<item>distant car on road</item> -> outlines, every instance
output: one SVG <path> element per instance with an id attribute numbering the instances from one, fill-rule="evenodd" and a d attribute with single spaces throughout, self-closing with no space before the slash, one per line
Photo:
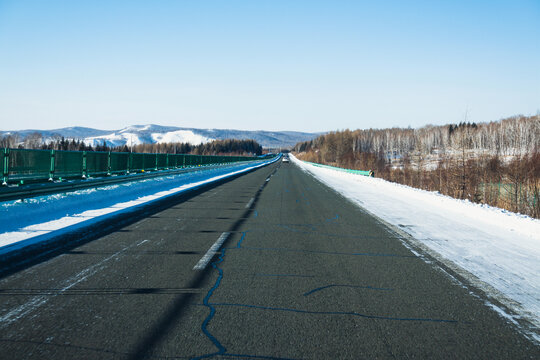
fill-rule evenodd
<path id="1" fill-rule="evenodd" d="M 289 158 L 284 156 L 282 160 L 282 162 L 283 162 L 286 163 L 284 162 L 288 163 L 289 162 Z"/>

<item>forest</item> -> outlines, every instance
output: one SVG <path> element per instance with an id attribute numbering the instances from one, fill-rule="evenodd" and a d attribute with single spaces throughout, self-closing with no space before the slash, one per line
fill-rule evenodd
<path id="1" fill-rule="evenodd" d="M 299 143 L 293 149 L 299 159 L 351 169 L 373 170 L 376 176 L 394 182 L 430 191 L 434 191 L 460 199 L 466 199 L 472 202 L 491 205 L 539 218 L 540 214 L 539 194 L 540 188 L 540 116 L 518 116 L 481 124 L 465 122 L 440 126 L 429 125 L 418 129 L 402 128 L 334 131 L 310 141 Z"/>
<path id="2" fill-rule="evenodd" d="M 83 141 L 61 137 L 48 142 L 45 142 L 41 134 L 36 132 L 20 140 L 17 134 L 4 136 L 0 136 L 0 148 L 13 148 L 36 149 L 74 151 L 104 151 L 127 152 L 152 153 L 186 154 L 205 155 L 236 155 L 241 156 L 262 155 L 263 147 L 254 140 L 238 140 L 234 139 L 216 140 L 206 143 L 195 145 L 188 143 L 146 143 L 134 145 L 131 148 L 126 145 L 120 146 L 109 146 L 105 143 L 95 146 L 86 145 Z"/>

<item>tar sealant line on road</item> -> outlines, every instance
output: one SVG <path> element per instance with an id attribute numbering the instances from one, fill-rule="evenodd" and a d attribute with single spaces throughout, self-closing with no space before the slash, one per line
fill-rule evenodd
<path id="1" fill-rule="evenodd" d="M 423 322 L 448 323 L 459 323 L 460 321 L 452 319 L 426 318 L 404 317 L 398 317 L 374 315 L 360 313 L 352 311 L 315 311 L 291 308 L 285 308 L 264 306 L 247 304 L 225 303 L 209 303 L 213 307 L 233 307 L 254 309 L 296 313 L 318 315 L 338 315 L 351 316 L 369 319 L 380 320 L 402 321 Z"/>
<path id="2" fill-rule="evenodd" d="M 230 232 L 223 232 L 220 236 L 216 241 L 194 267 L 193 270 L 201 270 L 205 269 L 209 262 L 217 253 L 220 249 L 223 244 L 227 239 L 230 235 Z"/>
<path id="3" fill-rule="evenodd" d="M 211 266 L 218 271 L 218 276 L 215 283 L 208 292 L 204 299 L 202 306 L 209 308 L 209 313 L 201 325 L 201 330 L 218 350 L 215 352 L 201 355 L 190 358 L 193 360 L 200 360 L 220 356 L 240 358 L 266 359 L 281 360 L 296 360 L 291 358 L 286 358 L 267 356 L 244 354 L 233 354 L 229 353 L 226 347 L 208 330 L 208 326 L 216 313 L 216 309 L 210 301 L 213 294 L 220 286 L 224 276 L 224 272 L 218 265 L 223 262 L 227 250 L 237 249 L 241 248 L 241 243 L 245 238 L 247 232 L 242 232 L 242 236 L 235 248 L 222 248 L 220 252 L 221 254 L 218 259 L 211 263 Z"/>
<path id="4" fill-rule="evenodd" d="M 372 290 L 385 291 L 392 291 L 395 289 L 389 288 L 380 288 L 371 286 L 363 285 L 348 285 L 334 284 L 330 284 L 332 285 L 328 285 L 316 288 L 307 292 L 302 295 L 304 296 L 308 296 L 314 293 L 325 289 L 337 287 L 356 288 Z"/>

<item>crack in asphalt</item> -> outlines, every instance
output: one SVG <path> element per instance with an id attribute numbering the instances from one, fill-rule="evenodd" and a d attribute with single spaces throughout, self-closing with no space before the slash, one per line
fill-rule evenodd
<path id="1" fill-rule="evenodd" d="M 197 360 L 215 357 L 215 356 L 243 358 L 266 359 L 285 359 L 276 357 L 235 354 L 228 353 L 226 347 L 209 331 L 208 326 L 217 313 L 216 307 L 233 307 L 249 309 L 316 315 L 345 316 L 357 317 L 367 319 L 397 321 L 422 322 L 449 323 L 458 323 L 458 320 L 447 319 L 412 317 L 397 317 L 365 314 L 353 311 L 317 311 L 289 308 L 233 303 L 214 303 L 210 301 L 211 298 L 222 283 L 224 278 L 224 270 L 219 266 L 223 261 L 228 250 L 264 250 L 294 252 L 312 254 L 363 256 L 408 258 L 418 258 L 413 255 L 405 255 L 378 253 L 350 253 L 295 249 L 255 247 L 247 247 L 243 246 L 247 234 L 250 230 L 242 231 L 240 238 L 234 247 L 227 248 L 223 247 L 217 260 L 211 263 L 212 268 L 219 273 L 215 282 L 206 295 L 202 303 L 196 306 L 206 306 L 210 312 L 201 325 L 201 330 L 217 349 L 215 352 L 191 358 Z M 382 288 L 365 285 L 333 284 L 329 284 L 305 292 L 302 296 L 308 296 L 320 291 L 327 289 L 341 287 L 356 288 L 379 291 L 394 291 L 390 288 Z M 311 275 L 291 274 L 253 274 L 257 276 L 280 277 L 316 277 Z M 325 219 L 325 222 L 337 223 L 340 215 L 336 214 L 333 218 Z M 279 226 L 293 232 L 299 231 L 285 224 L 279 224 Z M 316 232 L 316 225 L 307 224 Z M 265 186 L 263 185 L 259 190 L 256 199 Z M 265 185 L 269 182 L 270 175 L 265 183 Z M 258 216 L 256 210 L 254 217 Z M 301 194 L 306 199 L 304 193 Z"/>
<path id="2" fill-rule="evenodd" d="M 304 296 L 308 296 L 316 292 L 329 288 L 336 287 L 340 287 L 357 288 L 373 290 L 384 291 L 392 291 L 395 289 L 387 288 L 379 288 L 370 286 L 352 285 L 332 284 L 321 287 L 317 288 L 316 288 L 307 292 L 302 295 Z"/>

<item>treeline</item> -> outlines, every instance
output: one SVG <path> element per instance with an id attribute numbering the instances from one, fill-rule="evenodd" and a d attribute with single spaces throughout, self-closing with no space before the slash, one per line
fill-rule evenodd
<path id="1" fill-rule="evenodd" d="M 35 149 L 75 151 L 105 151 L 128 152 L 151 153 L 185 154 L 208 155 L 237 155 L 242 156 L 257 155 L 261 155 L 263 151 L 263 147 L 254 140 L 238 140 L 234 139 L 216 140 L 206 143 L 195 145 L 188 143 L 163 143 L 143 144 L 133 145 L 131 148 L 126 145 L 120 146 L 109 146 L 104 142 L 95 146 L 87 145 L 82 140 L 68 139 L 61 137 L 49 142 L 45 143 L 40 133 L 34 133 L 21 140 L 17 134 L 0 136 L 0 148 L 12 148 Z"/>
<path id="2" fill-rule="evenodd" d="M 340 167 L 375 171 L 376 176 L 391 181 L 479 203 L 484 203 L 540 218 L 540 203 L 539 199 L 540 183 L 540 116 L 518 116 L 500 121 L 480 124 L 468 123 L 453 124 L 444 126 L 428 126 L 418 129 L 403 129 L 399 128 L 376 130 L 339 131 L 320 136 L 314 140 L 297 144 L 294 149 L 301 159 Z"/>
<path id="3" fill-rule="evenodd" d="M 309 151 L 313 149 L 324 149 L 323 157 L 325 161 L 336 161 L 349 151 L 358 152 L 377 153 L 381 152 L 398 156 L 418 152 L 425 155 L 430 154 L 460 150 L 473 151 L 481 151 L 493 155 L 519 155 L 532 152 L 540 146 L 540 115 L 527 117 L 518 116 L 494 122 L 477 124 L 465 122 L 442 126 L 429 125 L 418 129 L 406 128 L 376 129 L 333 132 L 310 141 L 300 143 L 295 146 L 295 151 L 300 152 Z"/>
<path id="4" fill-rule="evenodd" d="M 86 145 L 83 141 L 72 139 L 66 139 L 63 137 L 59 137 L 47 143 L 43 139 L 42 135 L 39 133 L 32 133 L 21 140 L 18 134 L 13 134 L 0 136 L 0 148 L 36 149 L 47 150 L 81 151 L 108 151 L 111 149 L 106 145 L 94 147 L 90 145 Z"/>
<path id="5" fill-rule="evenodd" d="M 214 140 L 210 142 L 193 145 L 189 143 L 163 143 L 143 144 L 133 145 L 131 150 L 132 152 L 149 153 L 189 154 L 204 155 L 237 155 L 242 156 L 257 155 L 261 155 L 263 151 L 262 146 L 255 141 L 250 139 L 246 140 L 227 139 L 225 140 Z M 121 147 L 116 147 L 111 151 L 130 151 L 130 149 L 125 145 Z"/>

